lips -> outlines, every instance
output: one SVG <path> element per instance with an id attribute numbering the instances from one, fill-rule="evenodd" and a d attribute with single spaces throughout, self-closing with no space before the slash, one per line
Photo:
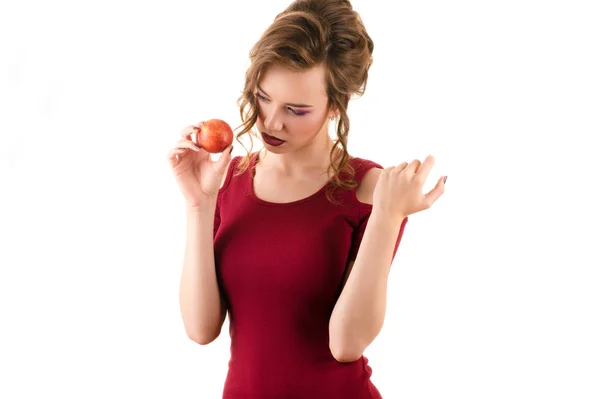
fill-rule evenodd
<path id="1" fill-rule="evenodd" d="M 278 146 L 284 143 L 285 141 L 273 136 L 271 136 L 263 132 L 261 132 L 263 139 L 267 144 L 274 146 Z"/>

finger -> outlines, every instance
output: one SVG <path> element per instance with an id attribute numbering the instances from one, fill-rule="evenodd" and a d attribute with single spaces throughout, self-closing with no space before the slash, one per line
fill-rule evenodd
<path id="1" fill-rule="evenodd" d="M 190 140 L 179 140 L 176 145 L 176 148 L 181 149 L 190 149 L 196 151 L 200 151 L 201 147 L 198 146 Z"/>
<path id="2" fill-rule="evenodd" d="M 181 131 L 181 137 L 184 138 L 190 138 L 190 137 L 192 133 L 196 133 L 201 127 L 204 123 L 202 120 L 198 125 L 192 125 L 185 128 Z"/>
<path id="3" fill-rule="evenodd" d="M 228 165 L 232 157 L 231 153 L 233 149 L 233 145 L 228 146 L 221 154 L 218 160 L 214 164 L 213 170 L 220 176 L 222 176 L 226 173 Z"/>
<path id="4" fill-rule="evenodd" d="M 168 161 L 171 168 L 175 167 L 179 160 L 177 156 L 175 156 L 171 158 L 170 156 L 168 159 Z"/>
<path id="5" fill-rule="evenodd" d="M 394 168 L 397 171 L 401 171 L 405 169 L 408 165 L 408 163 L 407 162 L 403 162 L 401 163 Z"/>
<path id="6" fill-rule="evenodd" d="M 430 172 L 435 162 L 435 160 L 433 156 L 432 155 L 428 155 L 420 166 L 417 170 L 416 173 L 416 177 L 424 181 Z"/>
<path id="7" fill-rule="evenodd" d="M 196 127 L 194 126 L 188 126 L 181 131 L 181 137 L 184 138 L 189 138 L 193 132 L 194 133 L 196 131 Z"/>
<path id="8" fill-rule="evenodd" d="M 417 159 L 414 160 L 408 164 L 404 170 L 406 173 L 413 174 L 417 171 L 421 164 L 421 162 Z"/>
<path id="9" fill-rule="evenodd" d="M 427 207 L 429 207 L 433 205 L 437 200 L 444 192 L 444 177 L 441 177 L 438 181 L 435 187 L 426 194 L 425 195 L 425 202 Z"/>
<path id="10" fill-rule="evenodd" d="M 387 175 L 392 172 L 395 168 L 394 166 L 390 166 L 383 169 L 380 175 L 380 177 L 384 175 Z"/>
<path id="11" fill-rule="evenodd" d="M 184 150 L 176 148 L 170 150 L 167 156 L 167 158 L 171 167 L 173 167 L 178 163 L 180 159 L 180 155 Z"/>
<path id="12" fill-rule="evenodd" d="M 168 154 L 168 158 L 171 158 L 175 156 L 175 155 L 182 154 L 187 150 L 183 148 L 174 148 L 170 150 Z"/>

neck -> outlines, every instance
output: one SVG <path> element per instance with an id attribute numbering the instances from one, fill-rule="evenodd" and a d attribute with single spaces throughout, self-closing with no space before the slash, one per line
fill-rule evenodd
<path id="1" fill-rule="evenodd" d="M 334 145 L 328 134 L 324 134 L 318 136 L 307 146 L 292 152 L 280 154 L 273 153 L 262 150 L 259 155 L 259 161 L 268 168 L 272 168 L 288 176 L 293 176 L 315 171 L 315 169 L 325 172 L 329 166 L 330 162 L 330 152 Z"/>

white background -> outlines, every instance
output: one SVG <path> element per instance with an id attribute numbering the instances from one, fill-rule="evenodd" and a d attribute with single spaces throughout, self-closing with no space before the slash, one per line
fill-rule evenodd
<path id="1" fill-rule="evenodd" d="M 600 133 L 600 16 L 593 1 L 475 1 L 391 2 L 353 1 L 375 43 L 374 60 L 365 96 L 351 103 L 350 153 L 388 166 L 433 154 L 437 160 L 425 189 L 431 188 L 439 176 L 449 175 L 445 194 L 431 210 L 412 216 L 390 275 L 386 321 L 382 332 L 365 353 L 373 369 L 372 379 L 385 398 L 600 398 L 600 278 L 598 190 L 600 171 L 597 140 Z M 216 342 L 202 347 L 186 338 L 179 311 L 178 290 L 185 239 L 184 203 L 165 157 L 184 127 L 211 118 L 223 118 L 236 127 L 240 122 L 236 100 L 242 88 L 249 48 L 288 1 L 54 2 L 3 0 L 0 11 L 0 398 L 220 398 L 229 358 L 228 321 Z M 244 153 L 238 144 L 233 155 Z"/>

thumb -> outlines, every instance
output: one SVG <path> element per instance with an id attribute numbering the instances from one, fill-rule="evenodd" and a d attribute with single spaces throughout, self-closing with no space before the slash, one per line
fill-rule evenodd
<path id="1" fill-rule="evenodd" d="M 231 145 L 225 149 L 221 154 L 217 161 L 215 163 L 214 167 L 215 171 L 221 175 L 223 175 L 227 170 L 229 163 L 232 158 L 232 154 L 231 153 L 233 149 L 233 145 Z"/>
<path id="2" fill-rule="evenodd" d="M 426 195 L 425 193 L 425 203 L 426 207 L 431 207 L 436 201 L 444 192 L 445 184 L 445 178 L 443 177 L 438 180 L 438 181 L 434 188 L 430 190 Z"/>

